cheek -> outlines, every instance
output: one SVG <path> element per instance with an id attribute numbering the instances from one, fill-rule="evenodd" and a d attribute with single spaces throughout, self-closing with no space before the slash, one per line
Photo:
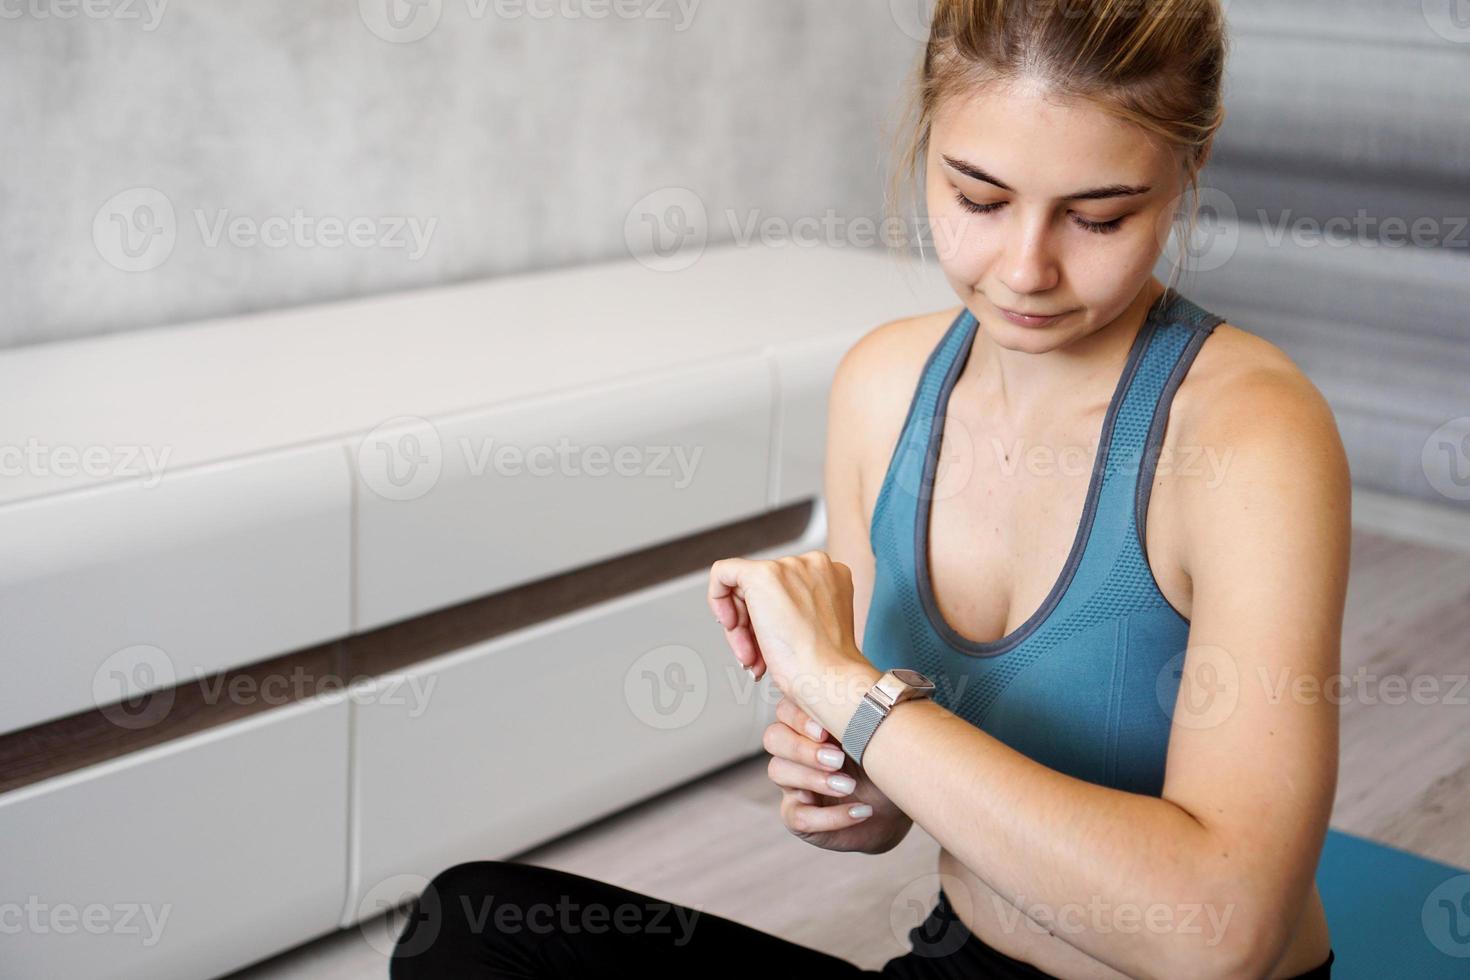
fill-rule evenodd
<path id="1" fill-rule="evenodd" d="M 936 256 L 951 281 L 975 281 L 989 262 L 996 243 L 995 237 L 987 232 L 987 228 L 994 225 L 993 219 L 966 211 L 953 201 L 942 198 L 931 200 L 929 208 L 929 236 Z"/>
<path id="2" fill-rule="evenodd" d="M 1159 239 L 1155 219 L 1150 215 L 1141 213 L 1130 216 L 1119 230 L 1111 234 L 1097 234 L 1079 230 L 1066 232 L 1067 244 L 1060 257 L 1064 258 L 1070 275 L 1079 281 L 1107 283 L 1147 275 L 1159 259 L 1167 240 L 1167 225 L 1164 229 L 1165 239 Z"/>
<path id="3" fill-rule="evenodd" d="M 1098 310 L 1115 309 L 1120 311 L 1127 303 L 1131 294 L 1142 287 L 1153 271 L 1160 254 L 1149 233 L 1129 235 L 1121 231 L 1117 236 L 1094 236 L 1100 239 L 1110 238 L 1106 245 L 1085 244 L 1071 250 L 1066 259 L 1065 274 L 1070 294 L 1077 299 L 1079 305 Z"/>
<path id="4" fill-rule="evenodd" d="M 1067 257 L 1065 266 L 1067 279 L 1074 294 L 1088 305 L 1106 306 L 1113 302 L 1122 284 L 1145 279 L 1153 259 L 1137 249 L 1093 246 L 1075 248 Z"/>
<path id="5" fill-rule="evenodd" d="M 1098 268 L 1097 275 L 1119 277 L 1127 279 L 1147 277 L 1159 260 L 1165 243 L 1157 238 L 1151 221 L 1145 215 L 1137 215 L 1132 222 L 1132 228 L 1126 228 L 1110 238 L 1106 245 L 1086 250 L 1086 260 Z"/>

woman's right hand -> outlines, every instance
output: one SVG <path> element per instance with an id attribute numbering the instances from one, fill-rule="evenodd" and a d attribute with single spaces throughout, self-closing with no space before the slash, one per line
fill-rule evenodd
<path id="1" fill-rule="evenodd" d="M 772 757 L 768 766 L 768 777 L 782 789 L 781 817 L 788 830 L 801 839 L 828 850 L 882 853 L 894 848 L 907 834 L 913 821 L 870 781 L 863 770 L 844 752 L 836 739 L 824 730 L 790 699 L 783 696 L 776 706 L 777 720 L 765 729 L 762 744 Z M 828 777 L 841 773 L 852 781 L 852 788 L 846 792 L 827 783 Z M 868 804 L 873 809 L 868 817 L 852 817 L 847 812 L 854 804 Z M 835 752 L 831 759 L 840 761 L 834 766 L 819 759 L 818 752 Z"/>

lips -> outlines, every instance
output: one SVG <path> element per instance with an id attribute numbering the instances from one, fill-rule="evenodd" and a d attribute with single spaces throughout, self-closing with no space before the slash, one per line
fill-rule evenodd
<path id="1" fill-rule="evenodd" d="M 996 307 L 1009 321 L 1025 326 L 1044 326 L 1062 317 L 1066 313 L 1050 314 L 1026 314 L 1000 307 Z"/>

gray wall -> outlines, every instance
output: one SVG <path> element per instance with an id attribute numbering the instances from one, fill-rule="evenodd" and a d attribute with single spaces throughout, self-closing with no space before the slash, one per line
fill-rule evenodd
<path id="1" fill-rule="evenodd" d="M 22 17 L 0 20 L 0 125 L 5 155 L 0 180 L 0 346 L 26 344 L 625 256 L 624 221 L 640 199 L 665 187 L 688 187 L 708 208 L 711 240 L 730 239 L 727 207 L 749 216 L 878 215 L 889 119 L 897 112 L 898 85 L 919 47 L 887 0 L 681 0 L 554 0 L 436 0 L 421 8 L 433 28 L 416 40 L 398 40 L 381 15 L 391 0 L 173 0 L 156 17 L 138 0 L 133 17 Z M 314 221 L 337 219 L 341 232 L 316 223 L 308 246 L 211 237 L 222 216 L 269 234 L 268 218 L 291 219 L 298 209 Z M 123 222 L 136 215 L 135 256 L 121 249 Z M 396 234 L 393 219 L 416 220 L 428 248 L 415 247 L 407 224 Z M 356 218 L 362 243 L 329 246 Z M 532 16 L 566 7 L 584 16 Z"/>
<path id="2" fill-rule="evenodd" d="M 1281 346 L 1321 389 L 1335 411 L 1358 486 L 1470 509 L 1470 5 L 1456 0 L 1234 0 L 1228 6 L 1233 45 L 1226 85 L 1227 120 L 1209 170 L 1204 207 L 1215 219 L 1211 235 L 1202 236 L 1183 290 L 1195 301 Z"/>

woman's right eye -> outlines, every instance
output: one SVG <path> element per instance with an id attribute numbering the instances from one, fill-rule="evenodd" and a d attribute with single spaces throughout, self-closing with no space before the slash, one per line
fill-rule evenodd
<path id="1" fill-rule="evenodd" d="M 979 214 L 990 213 L 998 209 L 1003 206 L 1004 202 L 999 202 L 988 204 L 980 204 L 971 200 L 962 193 L 957 193 L 956 199 L 962 208 L 973 213 Z"/>

